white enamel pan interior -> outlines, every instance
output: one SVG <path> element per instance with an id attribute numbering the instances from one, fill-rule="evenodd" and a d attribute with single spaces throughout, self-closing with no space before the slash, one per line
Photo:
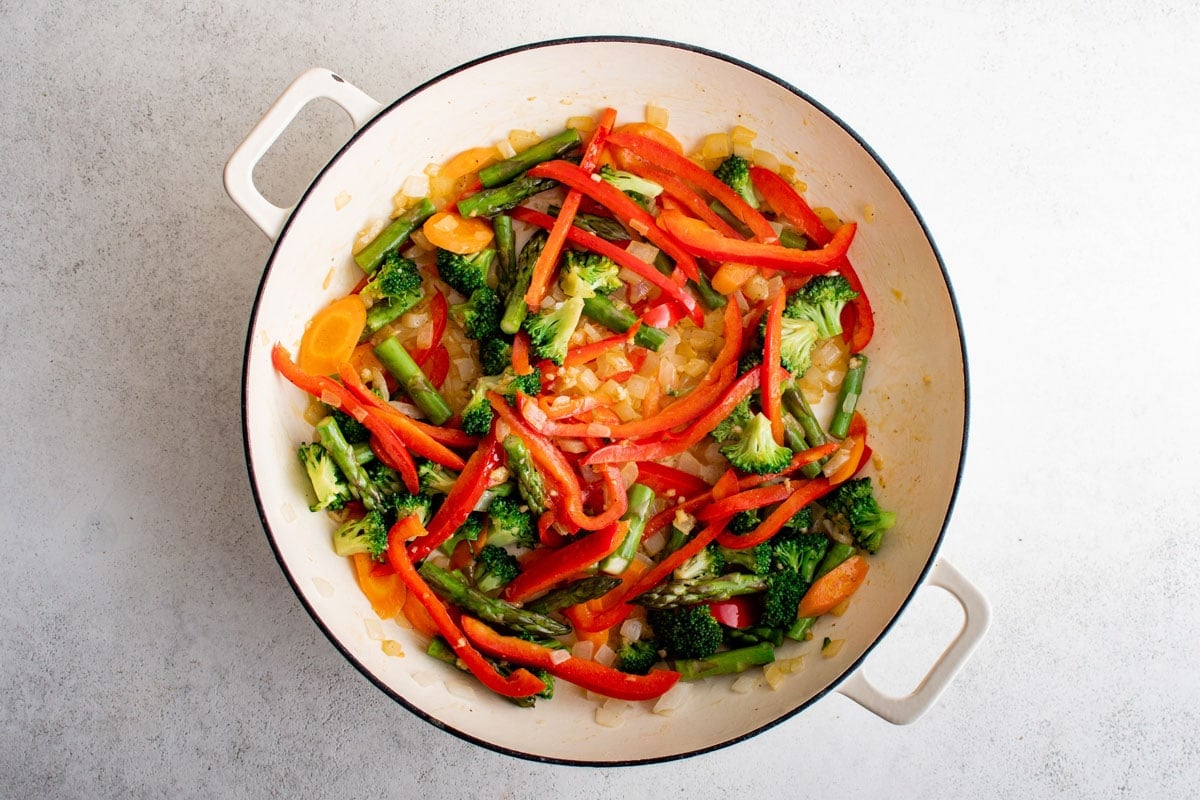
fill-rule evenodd
<path id="1" fill-rule="evenodd" d="M 988 627 L 988 605 L 970 583 L 936 556 L 960 477 L 967 421 L 967 382 L 961 329 L 945 272 L 924 225 L 897 182 L 874 153 L 825 108 L 781 80 L 725 56 L 668 42 L 605 38 L 554 41 L 499 53 L 448 72 L 384 107 L 329 70 L 311 69 L 289 86 L 230 159 L 224 176 L 229 195 L 275 243 L 253 310 L 244 365 L 244 430 L 247 460 L 259 511 L 277 558 L 301 601 L 337 648 L 383 691 L 431 723 L 468 740 L 520 757 L 576 764 L 626 764 L 670 759 L 732 744 L 789 717 L 835 688 L 891 722 L 910 722 L 930 706 Z M 513 128 L 549 134 L 561 129 L 566 118 L 614 106 L 620 120 L 641 120 L 648 102 L 670 110 L 670 130 L 690 144 L 704 134 L 743 125 L 758 132 L 757 146 L 793 164 L 808 186 L 808 198 L 861 223 L 851 254 L 875 305 L 877 325 L 862 408 L 872 424 L 872 444 L 881 461 L 874 471 L 883 503 L 900 517 L 846 615 L 819 623 L 814 634 L 846 640 L 837 657 L 821 657 L 814 642 L 782 649 L 781 657 L 808 652 L 804 667 L 775 690 L 762 686 L 746 695 L 730 692 L 731 678 L 698 684 L 672 716 L 655 714 L 649 703 L 626 708 L 616 729 L 596 724 L 597 702 L 561 681 L 555 698 L 530 710 L 518 709 L 422 653 L 419 638 L 391 621 L 380 624 L 356 586 L 348 562 L 332 553 L 329 519 L 307 511 L 306 484 L 294 451 L 312 433 L 301 417 L 306 398 L 274 373 L 268 355 L 273 342 L 295 350 L 307 318 L 358 281 L 349 247 L 362 226 L 391 212 L 390 199 L 406 179 L 466 148 L 504 139 Z M 941 585 L 960 601 L 964 628 L 912 696 L 885 697 L 857 669 L 921 584 Z M 290 210 L 273 206 L 258 193 L 251 177 L 254 165 L 306 103 L 320 97 L 332 99 L 349 113 L 358 130 Z M 399 643 L 403 657 L 387 653 L 380 638 Z"/>

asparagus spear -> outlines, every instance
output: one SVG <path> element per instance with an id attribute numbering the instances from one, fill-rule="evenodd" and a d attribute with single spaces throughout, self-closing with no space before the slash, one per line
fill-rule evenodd
<path id="1" fill-rule="evenodd" d="M 459 214 L 464 217 L 493 216 L 513 208 L 529 197 L 558 186 L 558 182 L 548 179 L 523 176 L 502 185 L 482 190 L 458 202 L 457 207 Z"/>
<path id="2" fill-rule="evenodd" d="M 395 376 L 406 393 L 425 414 L 434 425 L 441 425 L 453 415 L 452 410 L 410 355 L 395 337 L 391 337 L 376 345 L 374 352 L 386 368 Z"/>
<path id="3" fill-rule="evenodd" d="M 624 333 L 639 320 L 632 311 L 617 306 L 607 297 L 602 294 L 583 299 L 583 311 L 584 315 L 618 333 Z M 634 336 L 634 344 L 656 351 L 664 344 L 668 336 L 667 331 L 647 325 L 640 325 Z"/>
<path id="4" fill-rule="evenodd" d="M 681 680 L 697 680 L 720 675 L 740 673 L 752 667 L 765 665 L 774 661 L 775 645 L 765 641 L 750 646 L 719 652 L 702 659 L 676 659 L 671 665 L 681 674 Z"/>
<path id="5" fill-rule="evenodd" d="M 630 235 L 620 223 L 613 219 L 589 213 L 577 212 L 573 221 L 574 226 L 598 236 L 603 239 L 614 242 L 626 242 L 630 241 Z M 552 205 L 547 208 L 547 214 L 557 217 L 561 209 L 557 206 Z"/>
<path id="6" fill-rule="evenodd" d="M 500 325 L 502 332 L 513 336 L 519 331 L 528 311 L 524 296 L 529 287 L 536 262 L 549 237 L 546 231 L 536 231 L 525 244 L 519 255 L 515 272 L 508 294 Z"/>
<path id="7" fill-rule="evenodd" d="M 525 610 L 548 614 L 576 604 L 598 598 L 620 585 L 621 579 L 606 575 L 594 575 L 580 579 L 560 588 L 551 591 L 541 597 L 524 605 Z"/>
<path id="8" fill-rule="evenodd" d="M 655 498 L 655 492 L 644 484 L 634 483 L 627 490 L 628 507 L 621 519 L 628 523 L 628 533 L 620 546 L 611 554 L 600 561 L 599 568 L 602 572 L 612 575 L 623 574 L 635 556 L 641 541 L 645 526 L 648 511 Z"/>
<path id="9" fill-rule="evenodd" d="M 512 223 L 512 218 L 504 214 L 499 214 L 492 218 L 493 229 L 496 243 L 498 284 L 496 290 L 501 298 L 506 298 L 512 287 L 517 268 L 517 258 L 514 233 Z"/>
<path id="10" fill-rule="evenodd" d="M 369 244 L 354 257 L 357 264 L 368 274 L 373 274 L 389 252 L 398 249 L 418 226 L 435 213 L 435 207 L 429 198 L 422 198 L 419 202 L 391 223 Z"/>
<path id="11" fill-rule="evenodd" d="M 814 580 L 821 577 L 839 565 L 856 552 L 855 546 L 840 542 L 832 542 L 828 550 L 817 569 Z"/>
<path id="12" fill-rule="evenodd" d="M 419 569 L 420 574 L 434 591 L 448 601 L 483 620 L 506 628 L 516 633 L 550 637 L 564 635 L 570 631 L 570 627 L 546 615 L 529 611 L 497 598 L 493 598 L 473 588 L 458 575 L 426 560 Z"/>
<path id="13" fill-rule="evenodd" d="M 569 128 L 556 135 L 548 138 L 507 159 L 488 165 L 479 171 L 479 178 L 484 187 L 491 188 L 507 183 L 523 172 L 538 164 L 561 156 L 581 144 L 582 138 L 576 129 Z"/>
<path id="14" fill-rule="evenodd" d="M 509 468 L 516 476 L 520 493 L 535 514 L 540 514 L 548 510 L 547 491 L 542 476 L 538 471 L 527 446 L 521 438 L 515 434 L 509 434 L 502 442 L 507 458 Z"/>
<path id="15" fill-rule="evenodd" d="M 847 435 L 850 423 L 860 394 L 862 390 L 863 377 L 867 366 L 867 356 L 860 354 L 851 356 L 838 396 L 834 414 L 830 422 L 829 428 L 830 434 L 840 439 Z"/>
<path id="16" fill-rule="evenodd" d="M 631 602 L 650 608 L 667 608 L 692 605 L 728 599 L 735 596 L 763 592 L 767 586 L 767 581 L 764 576 L 741 573 L 728 573 L 715 577 L 680 580 L 664 583 L 634 598 Z"/>
<path id="17" fill-rule="evenodd" d="M 794 383 L 783 390 L 781 401 L 786 412 L 785 425 L 785 435 L 787 430 L 787 419 L 793 419 L 800 426 L 804 445 L 803 449 L 819 446 L 827 441 L 826 437 L 810 406 Z M 818 461 L 807 465 L 801 469 L 802 474 L 809 478 L 815 477 L 820 473 L 822 461 Z"/>
<path id="18" fill-rule="evenodd" d="M 326 416 L 315 427 L 322 445 L 330 455 L 341 470 L 352 490 L 369 510 L 382 510 L 384 506 L 384 499 L 380 491 L 356 459 L 353 446 L 347 442 L 336 421 L 332 416 Z"/>

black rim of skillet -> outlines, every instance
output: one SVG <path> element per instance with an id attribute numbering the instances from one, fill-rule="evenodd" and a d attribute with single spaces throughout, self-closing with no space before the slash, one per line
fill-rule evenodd
<path id="1" fill-rule="evenodd" d="M 736 58 L 699 46 L 648 37 L 624 36 L 585 36 L 556 39 L 520 45 L 472 60 L 447 71 L 417 86 L 380 110 L 376 116 L 355 132 L 314 178 L 296 204 L 297 210 L 327 170 L 378 120 L 410 98 L 467 69 L 517 53 L 538 49 L 588 43 L 632 43 L 672 48 L 687 51 L 729 63 L 769 80 L 811 104 L 849 134 L 872 158 L 896 187 L 920 226 L 941 272 L 954 315 L 962 358 L 964 386 L 964 431 L 953 488 L 941 526 L 929 557 L 913 587 L 895 614 L 861 656 L 837 677 L 804 702 L 753 730 L 711 745 L 683 752 L 650 758 L 604 761 L 550 757 L 501 746 L 457 729 L 416 707 L 381 681 L 344 646 L 306 600 L 275 542 L 255 480 L 250 445 L 246 392 L 252 337 L 265 285 L 273 267 L 276 254 L 296 215 L 291 214 L 275 241 L 254 300 L 244 353 L 242 394 L 243 438 L 245 455 L 252 490 L 260 519 L 278 563 L 305 610 L 338 651 L 381 691 L 425 721 L 461 739 L 499 753 L 536 762 L 571 766 L 616 767 L 670 762 L 726 748 L 751 738 L 793 717 L 830 693 L 859 667 L 894 625 L 924 582 L 938 554 L 956 501 L 964 467 L 969 425 L 970 394 L 964 332 L 957 302 L 942 258 L 925 223 L 905 189 L 875 151 L 849 126 L 823 105 L 796 87 L 772 74 Z"/>

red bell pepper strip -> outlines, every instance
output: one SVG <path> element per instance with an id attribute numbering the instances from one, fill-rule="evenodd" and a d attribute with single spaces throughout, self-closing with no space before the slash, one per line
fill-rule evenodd
<path id="1" fill-rule="evenodd" d="M 348 363 L 339 368 L 339 375 L 344 386 L 362 403 L 377 410 L 396 430 L 403 442 L 415 453 L 450 469 L 461 470 L 466 465 L 464 460 L 437 441 L 413 420 L 384 401 L 368 389 Z M 473 444 L 473 440 L 468 440 L 466 444 Z"/>
<path id="2" fill-rule="evenodd" d="M 770 206 L 819 246 L 824 246 L 830 242 L 834 235 L 799 193 L 776 173 L 761 167 L 751 167 L 750 172 L 751 180 Z M 867 295 L 857 274 L 847 259 L 843 258 L 831 264 L 832 268 L 844 276 L 858 296 L 846 306 L 854 311 L 854 323 L 849 329 L 850 353 L 857 353 L 866 347 L 873 335 L 873 312 Z"/>
<path id="3" fill-rule="evenodd" d="M 658 224 L 693 255 L 723 262 L 729 261 L 754 266 L 778 269 L 787 272 L 809 275 L 821 274 L 829 271 L 837 260 L 845 256 L 856 232 L 856 223 L 844 223 L 827 246 L 819 250 L 800 250 L 787 248 L 777 244 L 768 244 L 725 237 L 702 221 L 671 210 L 665 210 L 658 216 Z"/>
<path id="4" fill-rule="evenodd" d="M 772 433 L 777 445 L 783 446 L 784 430 L 781 401 L 782 390 L 778 367 L 780 363 L 782 317 L 787 295 L 780 291 L 775 297 L 768 311 L 764 337 L 763 362 L 761 366 L 763 390 L 761 394 L 762 411 L 770 421 Z"/>
<path id="5" fill-rule="evenodd" d="M 440 389 L 447 378 L 450 366 L 450 355 L 444 344 L 439 344 L 432 351 L 423 370 L 435 388 Z"/>
<path id="6" fill-rule="evenodd" d="M 759 387 L 761 373 L 757 370 L 752 370 L 737 380 L 715 399 L 715 405 L 702 411 L 700 417 L 676 436 L 653 442 L 619 442 L 597 450 L 585 462 L 590 464 L 607 463 L 621 463 L 633 460 L 639 461 L 662 459 L 679 454 L 691 448 L 715 428 L 744 399 Z"/>
<path id="7" fill-rule="evenodd" d="M 761 605 L 756 597 L 744 595 L 732 597 L 726 600 L 712 602 L 708 604 L 710 610 L 715 619 L 724 626 L 739 629 L 747 628 L 756 624 L 761 615 Z"/>
<path id="8" fill-rule="evenodd" d="M 706 521 L 721 517 L 728 517 L 740 512 L 759 508 L 786 500 L 797 489 L 792 481 L 784 481 L 783 483 L 767 485 L 738 492 L 716 501 L 696 513 L 696 519 Z"/>
<path id="9" fill-rule="evenodd" d="M 718 540 L 721 545 L 734 549 L 744 549 L 756 546 L 770 539 L 797 513 L 807 504 L 819 498 L 830 491 L 833 486 L 822 476 L 793 487 L 795 492 L 788 497 L 764 520 L 753 530 L 746 534 L 738 535 L 724 532 Z"/>
<path id="10" fill-rule="evenodd" d="M 612 145 L 633 154 L 660 171 L 679 178 L 700 188 L 722 203 L 732 214 L 749 227 L 757 240 L 763 242 L 773 242 L 777 240 L 777 235 L 764 216 L 745 202 L 743 198 L 713 175 L 690 159 L 646 137 L 626 132 L 612 134 L 609 140 Z"/>
<path id="11" fill-rule="evenodd" d="M 503 597 L 510 602 L 520 603 L 561 582 L 579 571 L 590 567 L 616 550 L 624 540 L 629 525 L 617 522 L 584 536 L 560 547 L 548 551 L 545 555 L 523 569 L 503 590 Z"/>
<path id="12" fill-rule="evenodd" d="M 391 424 L 375 409 L 360 402 L 348 389 L 327 376 L 310 375 L 293 362 L 287 350 L 277 343 L 272 350 L 272 362 L 277 371 L 299 388 L 359 420 L 371 432 L 373 439 L 373 449 L 386 465 L 398 471 L 407 489 L 414 493 L 419 491 L 419 481 L 412 456 Z"/>
<path id="13" fill-rule="evenodd" d="M 601 695 L 617 699 L 633 701 L 648 700 L 661 696 L 680 679 L 680 673 L 668 670 L 652 670 L 646 675 L 628 674 L 591 660 L 568 655 L 564 658 L 556 651 L 536 643 L 515 637 L 502 635 L 474 617 L 464 616 L 462 620 L 463 629 L 469 639 L 484 652 L 510 662 L 544 670 L 554 676 Z"/>
<path id="14" fill-rule="evenodd" d="M 530 284 L 525 296 L 526 302 L 530 309 L 537 309 L 545 296 L 556 264 L 579 207 L 582 195 L 579 191 L 569 191 L 560 208 L 559 216 L 550 230 L 550 235 L 534 266 Z M 583 174 L 589 175 L 596 169 L 602 149 L 615 121 L 616 111 L 612 108 L 605 108 L 583 154 L 579 168 Z"/>
<path id="15" fill-rule="evenodd" d="M 747 204 L 743 198 L 713 175 L 686 157 L 648 138 L 622 131 L 609 137 L 610 144 L 629 151 L 658 168 L 693 184 L 707 192 L 722 203 L 732 214 L 749 227 L 758 241 L 766 243 L 774 242 L 779 238 L 764 216 Z"/>
<path id="16" fill-rule="evenodd" d="M 703 327 L 704 315 L 695 298 L 680 284 L 626 250 L 587 231 L 572 225 L 565 234 L 567 240 L 609 259 L 634 273 L 658 289 L 685 309 L 688 315 L 698 326 Z M 561 210 L 558 218 L 524 207 L 516 207 L 509 213 L 514 219 L 551 230 L 563 216 Z"/>
<path id="17" fill-rule="evenodd" d="M 609 506 L 598 515 L 590 516 L 585 511 L 579 478 L 561 451 L 547 438 L 530 427 L 498 393 L 489 391 L 487 396 L 497 417 L 525 442 L 536 464 L 557 494 L 555 501 L 559 519 L 569 525 L 586 530 L 597 530 L 619 519 L 627 509 L 627 497 L 619 472 L 615 467 L 602 470 L 602 476 L 609 493 Z"/>
<path id="18" fill-rule="evenodd" d="M 598 341 L 576 347 L 570 348 L 564 360 L 564 367 L 576 366 L 588 363 L 609 350 L 629 342 L 631 338 L 628 332 L 602 339 Z"/>
<path id="19" fill-rule="evenodd" d="M 803 198 L 791 185 L 775 172 L 760 166 L 752 166 L 749 171 L 751 181 L 773 211 L 798 229 L 808 238 L 820 246 L 827 244 L 833 236 L 824 223 Z"/>
<path id="20" fill-rule="evenodd" d="M 475 677 L 488 688 L 504 696 L 513 697 L 527 697 L 545 690 L 545 684 L 528 670 L 520 667 L 507 676 L 502 675 L 468 642 L 440 600 L 426 584 L 414 567 L 405 548 L 405 541 L 412 536 L 420 536 L 425 533 L 415 515 L 398 520 L 389 533 L 388 560 L 404 583 L 410 595 L 416 596 L 437 627 L 438 631 Z"/>
<path id="21" fill-rule="evenodd" d="M 414 561 L 422 560 L 454 533 L 476 506 L 488 486 L 491 473 L 500 465 L 501 449 L 493 432 L 483 440 L 478 450 L 468 459 L 464 468 L 440 507 L 431 520 L 425 534 L 409 545 L 409 557 Z"/>
<path id="22" fill-rule="evenodd" d="M 702 478 L 667 465 L 652 461 L 639 461 L 637 482 L 648 486 L 659 496 L 690 497 L 708 491 L 710 487 Z"/>
<path id="23" fill-rule="evenodd" d="M 579 167 L 564 161 L 549 161 L 538 165 L 528 171 L 527 175 L 555 180 L 590 197 L 610 209 L 620 220 L 639 233 L 672 257 L 685 275 L 693 280 L 699 280 L 699 270 L 695 259 L 674 240 L 655 225 L 654 217 L 617 188 L 602 180 L 593 180 L 590 174 Z M 559 220 L 563 216 L 560 210 Z"/>
<path id="24" fill-rule="evenodd" d="M 640 166 L 630 171 L 662 186 L 668 195 L 678 201 L 680 205 L 692 215 L 702 220 L 726 236 L 733 238 L 743 238 L 740 234 L 711 208 L 700 195 L 693 191 L 682 181 L 667 172 L 648 165 Z"/>
<path id="25" fill-rule="evenodd" d="M 430 303 L 430 324 L 432 328 L 432 335 L 428 347 L 417 349 L 412 354 L 412 358 L 417 365 L 423 367 L 425 362 L 436 348 L 440 345 L 447 325 L 448 317 L 448 301 L 441 290 L 435 290 L 434 295 Z"/>
<path id="26" fill-rule="evenodd" d="M 585 621 L 585 630 L 594 631 L 605 630 L 621 623 L 631 612 L 628 602 L 662 582 L 680 566 L 722 534 L 728 521 L 728 518 L 714 521 L 702 529 L 681 547 L 656 564 L 631 585 L 623 588 L 623 594 L 617 599 L 617 603 L 613 608 L 595 615 Z"/>

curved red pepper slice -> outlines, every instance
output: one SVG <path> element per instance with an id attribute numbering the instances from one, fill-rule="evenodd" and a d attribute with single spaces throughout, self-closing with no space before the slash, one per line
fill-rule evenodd
<path id="1" fill-rule="evenodd" d="M 414 567 L 405 548 L 405 541 L 412 536 L 425 538 L 423 529 L 415 516 L 410 516 L 398 521 L 389 532 L 388 560 L 411 594 L 416 596 L 437 627 L 438 631 L 471 672 L 489 689 L 507 697 L 527 697 L 544 691 L 546 685 L 528 670 L 518 669 L 508 676 L 501 675 L 466 639 L 442 603 L 424 581 Z"/>
<path id="2" fill-rule="evenodd" d="M 662 695 L 680 680 L 680 673 L 668 670 L 652 670 L 646 675 L 633 675 L 602 665 L 597 662 L 568 655 L 564 658 L 555 654 L 566 651 L 556 651 L 526 640 L 500 634 L 482 622 L 465 615 L 462 619 L 463 629 L 469 639 L 484 652 L 498 658 L 543 670 L 559 678 L 601 695 L 622 700 L 636 701 L 653 699 Z"/>
<path id="3" fill-rule="evenodd" d="M 600 530 L 589 533 L 578 539 L 549 551 L 525 568 L 503 589 L 503 595 L 506 600 L 517 603 L 522 602 L 559 583 L 576 573 L 593 565 L 616 550 L 625 538 L 629 526 L 618 523 L 613 523 Z"/>
<path id="4" fill-rule="evenodd" d="M 762 373 L 762 382 L 761 403 L 763 412 L 770 421 L 773 438 L 777 445 L 783 446 L 784 430 L 781 402 L 782 383 L 779 374 L 782 317 L 787 296 L 781 292 L 776 295 L 769 308 L 765 328 Z"/>
<path id="5" fill-rule="evenodd" d="M 476 506 L 489 484 L 491 473 L 499 466 L 501 449 L 493 432 L 482 441 L 479 449 L 468 459 L 462 472 L 430 523 L 425 534 L 408 546 L 408 556 L 414 561 L 422 560 L 454 533 Z"/>
<path id="6" fill-rule="evenodd" d="M 685 275 L 693 280 L 699 280 L 699 269 L 694 257 L 655 224 L 654 217 L 617 188 L 602 180 L 596 181 L 580 167 L 565 161 L 549 161 L 535 166 L 526 173 L 532 177 L 541 177 L 555 180 L 590 197 L 608 208 L 627 225 L 644 236 L 674 259 Z M 559 220 L 563 216 L 560 210 Z"/>
<path id="7" fill-rule="evenodd" d="M 653 461 L 637 461 L 638 473 L 637 482 L 646 485 L 661 496 L 690 497 L 708 491 L 710 487 L 708 483 L 699 477 L 670 466 Z"/>
<path id="8" fill-rule="evenodd" d="M 827 479 L 819 477 L 795 487 L 793 494 L 788 497 L 764 520 L 751 532 L 740 535 L 725 532 L 717 539 L 721 545 L 734 549 L 744 549 L 753 547 L 770 539 L 797 513 L 807 504 L 819 498 L 830 491 L 832 487 Z"/>
<path id="9" fill-rule="evenodd" d="M 598 254 L 609 258 L 620 266 L 630 270 L 658 289 L 685 309 L 689 317 L 701 328 L 704 324 L 704 315 L 695 298 L 681 285 L 626 250 L 572 224 L 565 235 L 567 240 Z M 529 208 L 517 207 L 509 213 L 514 219 L 549 230 L 556 224 L 556 218 Z"/>
<path id="10" fill-rule="evenodd" d="M 819 250 L 798 250 L 777 245 L 725 237 L 702 221 L 673 210 L 665 210 L 658 216 L 658 224 L 693 255 L 723 262 L 727 261 L 807 275 L 818 275 L 829 271 L 835 261 L 845 256 L 856 232 L 856 223 L 845 223 L 826 246 Z"/>
<path id="11" fill-rule="evenodd" d="M 634 134 L 623 132 L 611 135 L 608 140 L 613 146 L 625 149 L 642 158 L 654 166 L 696 185 L 717 199 L 736 217 L 750 228 L 760 242 L 777 242 L 777 235 L 765 217 L 746 203 L 741 196 L 706 170 L 686 157 L 648 138 Z"/>

